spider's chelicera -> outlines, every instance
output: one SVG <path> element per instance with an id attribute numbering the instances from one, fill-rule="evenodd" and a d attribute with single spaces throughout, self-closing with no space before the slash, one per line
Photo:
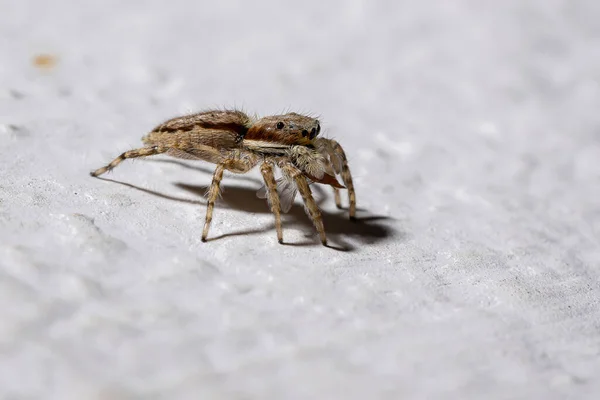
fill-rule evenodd
<path id="1" fill-rule="evenodd" d="M 291 207 L 297 191 L 301 194 L 308 214 L 317 229 L 322 243 L 327 244 L 321 213 L 312 195 L 309 184 L 313 182 L 333 186 L 336 206 L 341 207 L 340 188 L 345 188 L 336 180 L 336 175 L 340 175 L 349 196 L 349 214 L 351 219 L 355 217 L 356 201 L 352 178 L 344 151 L 336 141 L 318 136 L 322 127 L 317 119 L 295 113 L 254 119 L 239 110 L 214 110 L 171 119 L 158 126 L 142 139 L 145 147 L 124 152 L 107 165 L 92 172 L 92 176 L 96 177 L 110 171 L 125 159 L 165 153 L 174 157 L 203 160 L 216 164 L 211 185 L 207 195 L 207 210 L 202 240 L 206 241 L 212 217 L 215 202 L 218 197 L 220 184 L 224 170 L 245 174 L 259 163 L 265 185 L 258 192 L 259 197 L 267 199 L 275 219 L 278 241 L 283 244 L 280 212 L 287 212 Z M 279 167 L 282 177 L 275 180 L 274 167 Z"/>

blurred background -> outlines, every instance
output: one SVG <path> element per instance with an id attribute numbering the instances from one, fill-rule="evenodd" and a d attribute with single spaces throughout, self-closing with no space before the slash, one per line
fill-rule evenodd
<path id="1" fill-rule="evenodd" d="M 0 0 L 0 321 L 0 397 L 80 399 L 179 398 L 565 398 L 592 398 L 599 388 L 599 290 L 600 171 L 600 3 L 592 0 L 318 1 L 148 1 Z M 317 190 L 331 243 L 339 250 L 321 248 L 300 204 L 285 218 L 284 238 L 296 246 L 278 246 L 268 208 L 254 196 L 259 175 L 256 171 L 241 179 L 226 175 L 224 196 L 211 229 L 214 242 L 199 243 L 204 207 L 202 195 L 211 178 L 211 165 L 160 161 L 124 162 L 109 178 L 117 182 L 94 181 L 86 174 L 139 143 L 143 135 L 166 118 L 214 107 L 236 107 L 261 116 L 291 111 L 319 114 L 326 136 L 339 140 L 349 157 L 358 195 L 359 224 L 348 223 L 344 211 L 335 210 L 329 191 Z"/>

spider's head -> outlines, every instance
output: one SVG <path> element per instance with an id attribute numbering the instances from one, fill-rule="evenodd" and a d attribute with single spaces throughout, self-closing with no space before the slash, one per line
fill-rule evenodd
<path id="1" fill-rule="evenodd" d="M 295 113 L 288 113 L 288 114 L 264 117 L 254 123 L 246 136 L 250 135 L 258 139 L 277 142 L 290 145 L 304 145 L 311 144 L 313 140 L 320 132 L 320 124 L 317 119 Z"/>

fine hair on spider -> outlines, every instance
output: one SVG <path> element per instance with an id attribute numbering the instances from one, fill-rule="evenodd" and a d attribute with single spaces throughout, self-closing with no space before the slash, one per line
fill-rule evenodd
<path id="1" fill-rule="evenodd" d="M 314 224 L 323 245 L 328 244 L 321 214 L 308 185 L 313 182 L 333 187 L 336 206 L 341 209 L 340 189 L 346 187 L 348 194 L 350 219 L 355 219 L 356 197 L 352 178 L 344 150 L 336 140 L 319 137 L 321 127 L 318 119 L 292 112 L 260 118 L 249 116 L 240 110 L 210 110 L 194 114 L 173 118 L 159 125 L 142 138 L 145 147 L 126 151 L 105 166 L 90 173 L 94 178 L 111 170 L 126 159 L 162 154 L 185 159 L 201 160 L 216 164 L 211 184 L 207 192 L 207 209 L 202 237 L 202 242 L 207 240 L 215 203 L 220 192 L 220 184 L 225 170 L 240 174 L 246 173 L 259 164 L 265 185 L 256 194 L 261 198 L 266 198 L 273 214 L 279 243 L 283 243 L 280 212 L 288 212 L 298 191 L 301 195 L 308 215 Z M 274 171 L 275 167 L 279 168 L 282 176 L 276 181 Z M 340 175 L 344 187 L 335 178 Z"/>

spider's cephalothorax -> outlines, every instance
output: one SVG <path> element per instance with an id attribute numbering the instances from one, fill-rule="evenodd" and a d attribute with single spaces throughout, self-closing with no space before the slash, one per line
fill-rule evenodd
<path id="1" fill-rule="evenodd" d="M 281 145 L 306 145 L 311 144 L 312 140 L 320 133 L 320 125 L 319 121 L 313 118 L 294 113 L 288 113 L 290 114 L 265 117 L 253 123 L 245 136 L 245 140 L 252 141 L 274 143 Z"/>
<path id="2" fill-rule="evenodd" d="M 171 119 L 158 126 L 141 139 L 146 147 L 125 152 L 104 167 L 92 172 L 91 176 L 98 176 L 112 169 L 125 159 L 165 153 L 175 157 L 204 160 L 217 165 L 208 194 L 207 211 L 202 240 L 206 241 L 212 217 L 214 205 L 219 193 L 219 188 L 224 170 L 243 174 L 259 164 L 266 185 L 258 193 L 260 197 L 267 198 L 275 218 L 278 241 L 283 243 L 280 212 L 287 212 L 291 206 L 297 191 L 301 194 L 308 214 L 314 223 L 323 244 L 327 243 L 321 215 L 309 187 L 310 181 L 333 186 L 337 206 L 341 207 L 339 188 L 345 188 L 336 180 L 336 175 L 340 175 L 349 195 L 349 209 L 350 219 L 355 217 L 356 200 L 351 175 L 343 149 L 335 140 L 318 137 L 321 127 L 317 119 L 295 113 L 267 117 L 255 119 L 238 110 L 213 110 Z M 280 167 L 282 177 L 275 181 L 274 166 Z"/>

